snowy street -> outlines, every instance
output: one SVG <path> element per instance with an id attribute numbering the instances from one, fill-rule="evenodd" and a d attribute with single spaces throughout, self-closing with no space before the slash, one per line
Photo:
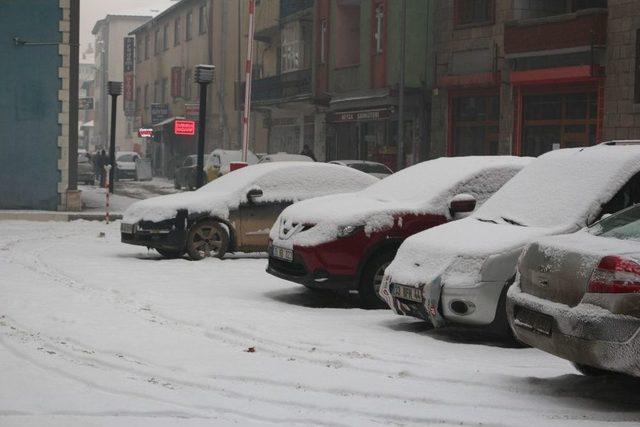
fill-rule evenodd
<path id="1" fill-rule="evenodd" d="M 593 379 L 581 376 L 567 362 L 533 349 L 505 348 L 497 343 L 487 343 L 481 333 L 430 330 L 424 323 L 383 310 L 365 311 L 355 308 L 346 300 L 313 292 L 264 274 L 266 260 L 253 256 L 201 261 L 163 260 L 155 252 L 119 243 L 119 222 L 108 226 L 97 222 L 44 223 L 0 221 L 0 373 L 0 425 L 55 426 L 143 425 L 173 426 L 293 424 L 308 425 L 582 425 L 636 425 L 640 420 L 639 382 L 626 378 Z"/>

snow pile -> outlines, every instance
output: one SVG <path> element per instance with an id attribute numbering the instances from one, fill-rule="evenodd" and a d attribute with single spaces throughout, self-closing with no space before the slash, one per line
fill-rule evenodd
<path id="1" fill-rule="evenodd" d="M 215 180 L 196 191 L 163 196 L 145 200 L 132 205 L 125 213 L 123 220 L 127 222 L 136 222 L 141 220 L 160 221 L 175 217 L 178 210 L 185 209 L 192 213 L 205 213 L 223 219 L 228 218 L 230 210 L 237 209 L 241 203 L 247 202 L 247 192 L 252 189 L 260 189 L 264 192 L 259 202 L 270 202 L 285 201 L 294 202 L 305 199 L 334 193 L 358 191 L 378 180 L 366 174 L 352 169 L 320 163 L 290 162 L 256 165 L 249 166 L 225 175 Z"/>
<path id="2" fill-rule="evenodd" d="M 449 203 L 454 196 L 464 193 L 473 196 L 479 205 L 483 203 L 510 179 L 529 163 L 531 159 L 506 156 L 468 157 L 444 158 L 424 162 L 396 173 L 357 193 L 336 195 L 305 201 L 288 208 L 283 212 L 270 233 L 270 238 L 286 248 L 294 245 L 311 246 L 334 240 L 337 236 L 340 227 L 349 226 L 363 226 L 367 234 L 393 227 L 399 216 L 407 214 L 442 216 L 450 220 Z M 284 226 L 290 228 L 297 224 L 315 224 L 313 228 L 296 234 L 294 239 L 286 240 L 279 240 L 279 227 Z"/>
<path id="3" fill-rule="evenodd" d="M 604 204 L 640 169 L 640 146 L 597 146 L 585 149 L 569 149 L 554 151 L 541 156 L 509 182 L 469 218 L 421 232 L 407 239 L 401 246 L 396 257 L 386 272 L 396 282 L 412 285 L 428 283 L 448 269 L 456 269 L 454 264 L 468 258 L 475 259 L 514 253 L 537 237 L 575 231 L 596 218 Z M 464 282 L 472 275 L 478 281 L 482 272 L 480 267 L 473 272 L 467 272 L 464 279 L 449 276 L 450 283 L 464 283 L 471 285 L 475 282 Z"/>

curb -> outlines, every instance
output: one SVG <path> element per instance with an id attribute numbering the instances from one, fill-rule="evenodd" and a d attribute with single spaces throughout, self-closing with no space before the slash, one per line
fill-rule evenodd
<path id="1" fill-rule="evenodd" d="M 46 222 L 50 221 L 67 222 L 79 220 L 92 221 L 104 221 L 106 216 L 102 213 L 76 212 L 35 211 L 0 211 L 0 221 L 27 221 Z M 118 220 L 122 219 L 122 214 L 117 213 L 111 214 L 110 212 L 110 220 Z"/>

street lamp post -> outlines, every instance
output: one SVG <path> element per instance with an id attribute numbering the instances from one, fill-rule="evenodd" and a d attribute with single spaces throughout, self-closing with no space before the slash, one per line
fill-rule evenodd
<path id="1" fill-rule="evenodd" d="M 123 83 L 119 82 L 109 81 L 107 85 L 107 91 L 112 100 L 111 111 L 111 121 L 110 140 L 109 153 L 110 161 L 109 186 L 109 192 L 114 193 L 114 176 L 117 172 L 115 156 L 115 147 L 116 125 L 117 98 L 122 92 Z"/>
<path id="2" fill-rule="evenodd" d="M 196 187 L 199 188 L 204 185 L 204 147 L 206 123 L 207 87 L 212 81 L 213 83 L 215 66 L 211 65 L 201 65 L 203 64 L 195 66 L 195 81 L 200 85 L 199 106 L 198 140 L 197 153 Z"/>

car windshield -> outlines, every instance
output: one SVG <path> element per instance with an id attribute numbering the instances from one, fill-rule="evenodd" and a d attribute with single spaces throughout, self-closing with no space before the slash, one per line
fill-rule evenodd
<path id="1" fill-rule="evenodd" d="M 134 162 L 137 157 L 138 156 L 136 156 L 132 154 L 126 154 L 119 156 L 117 159 L 117 161 L 122 162 Z"/>
<path id="2" fill-rule="evenodd" d="M 350 167 L 363 172 L 368 173 L 391 174 L 392 172 L 385 166 L 381 164 L 369 163 L 353 163 L 348 165 Z"/>
<path id="3" fill-rule="evenodd" d="M 606 217 L 588 229 L 589 233 L 597 236 L 614 238 L 624 240 L 640 241 L 640 205 L 636 205 L 630 208 L 613 215 Z"/>

